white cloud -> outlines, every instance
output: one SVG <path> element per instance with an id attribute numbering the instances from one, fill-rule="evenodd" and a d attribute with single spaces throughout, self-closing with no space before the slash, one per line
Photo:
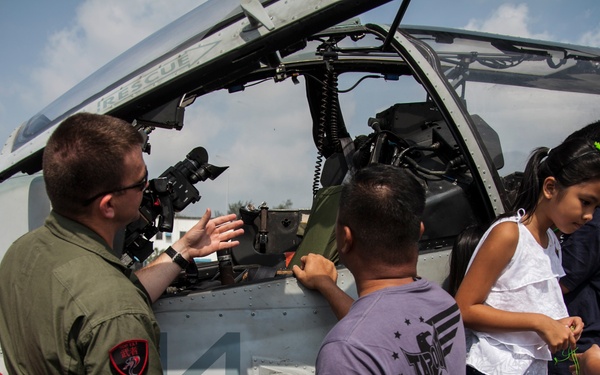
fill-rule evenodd
<path id="1" fill-rule="evenodd" d="M 586 45 L 584 46 L 600 47 L 600 29 L 594 29 L 596 30 L 589 31 L 583 34 L 577 42 L 577 44 Z"/>
<path id="2" fill-rule="evenodd" d="M 26 101 L 40 108 L 40 103 L 47 104 L 118 55 L 147 36 L 198 5 L 198 1 L 190 0 L 171 1 L 167 0 L 146 1 L 140 0 L 121 1 L 117 0 L 88 0 L 78 7 L 76 19 L 71 25 L 51 35 L 43 52 L 44 64 L 32 72 L 32 86 L 37 88 Z"/>
<path id="3" fill-rule="evenodd" d="M 546 32 L 540 33 L 535 33 L 530 30 L 532 20 L 529 14 L 529 9 L 526 3 L 517 5 L 511 4 L 501 4 L 493 13 L 490 17 L 482 21 L 481 20 L 471 19 L 465 28 L 470 30 L 501 34 L 520 37 L 547 40 L 551 40 L 552 36 Z"/>
<path id="4" fill-rule="evenodd" d="M 198 183 L 196 187 L 204 198 L 189 210 L 198 215 L 206 206 L 222 212 L 227 210 L 227 202 L 251 201 L 257 205 L 264 201 L 273 206 L 291 198 L 296 207 L 309 207 L 311 203 L 311 187 L 313 170 L 316 154 L 311 135 L 312 120 L 308 111 L 303 84 L 295 87 L 289 80 L 281 83 L 266 82 L 237 93 L 230 94 L 223 90 L 198 98 L 194 104 L 186 109 L 185 125 L 180 134 L 172 131 L 151 134 L 152 154 L 146 158 L 151 174 L 156 176 L 185 157 L 188 152 L 195 147 L 202 146 L 209 152 L 209 163 L 219 166 L 230 166 L 217 180 Z"/>

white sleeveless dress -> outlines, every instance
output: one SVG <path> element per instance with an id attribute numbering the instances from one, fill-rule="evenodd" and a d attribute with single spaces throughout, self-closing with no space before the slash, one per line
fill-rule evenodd
<path id="1" fill-rule="evenodd" d="M 521 221 L 524 211 L 520 209 L 518 215 L 497 221 L 487 230 L 471 258 L 470 266 L 481 245 L 493 227 L 503 222 L 510 221 L 518 223 L 519 239 L 514 255 L 493 286 L 484 304 L 504 311 L 538 313 L 544 314 L 556 320 L 567 317 L 568 314 L 557 279 L 565 275 L 561 263 L 560 243 L 552 230 L 548 229 L 549 244 L 547 248 L 542 248 Z M 552 357 L 547 345 L 535 331 L 491 333 L 467 330 L 468 342 L 467 364 L 488 375 L 535 374 L 547 374 L 547 363 Z"/>

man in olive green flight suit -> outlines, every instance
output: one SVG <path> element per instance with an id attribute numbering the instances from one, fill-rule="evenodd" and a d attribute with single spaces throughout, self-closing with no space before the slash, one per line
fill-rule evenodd
<path id="1" fill-rule="evenodd" d="M 186 261 L 237 245 L 238 241 L 227 241 L 242 234 L 241 223 L 233 214 L 210 220 L 210 209 L 206 212 L 200 221 L 166 253 L 159 256 L 153 263 L 134 274 L 124 267 L 113 251 L 113 242 L 116 234 L 139 217 L 139 208 L 148 177 L 141 149 L 142 137 L 131 125 L 114 117 L 81 113 L 72 116 L 59 125 L 49 140 L 44 152 L 43 169 L 47 192 L 53 208 L 44 226 L 21 237 L 9 248 L 0 265 L 0 335 L 5 363 L 10 374 L 101 374 L 111 373 L 162 374 L 158 345 L 160 333 L 151 305 L 177 276 Z"/>

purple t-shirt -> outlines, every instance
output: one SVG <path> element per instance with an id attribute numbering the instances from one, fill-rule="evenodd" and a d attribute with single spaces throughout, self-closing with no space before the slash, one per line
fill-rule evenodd
<path id="1" fill-rule="evenodd" d="M 464 328 L 460 312 L 454 299 L 439 286 L 424 279 L 420 279 L 406 285 L 387 288 L 371 293 L 355 301 L 349 312 L 328 334 L 322 344 L 317 360 L 317 374 L 384 374 L 389 375 L 428 374 L 466 374 L 466 349 Z"/>

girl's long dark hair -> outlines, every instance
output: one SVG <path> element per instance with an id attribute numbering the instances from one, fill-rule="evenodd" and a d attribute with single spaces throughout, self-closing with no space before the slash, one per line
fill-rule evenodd
<path id="1" fill-rule="evenodd" d="M 566 140 L 555 148 L 539 147 L 533 151 L 527 163 L 519 189 L 512 208 L 512 214 L 522 207 L 528 214 L 535 211 L 542 189 L 544 181 L 547 177 L 553 176 L 558 183 L 558 188 L 565 188 L 595 179 L 600 179 L 600 143 L 583 138 L 575 138 Z"/>
<path id="2" fill-rule="evenodd" d="M 450 260 L 450 270 L 448 278 L 447 290 L 450 295 L 454 297 L 463 279 L 473 253 L 486 230 L 486 226 L 482 225 L 472 225 L 465 228 L 455 239 L 452 250 Z"/>

